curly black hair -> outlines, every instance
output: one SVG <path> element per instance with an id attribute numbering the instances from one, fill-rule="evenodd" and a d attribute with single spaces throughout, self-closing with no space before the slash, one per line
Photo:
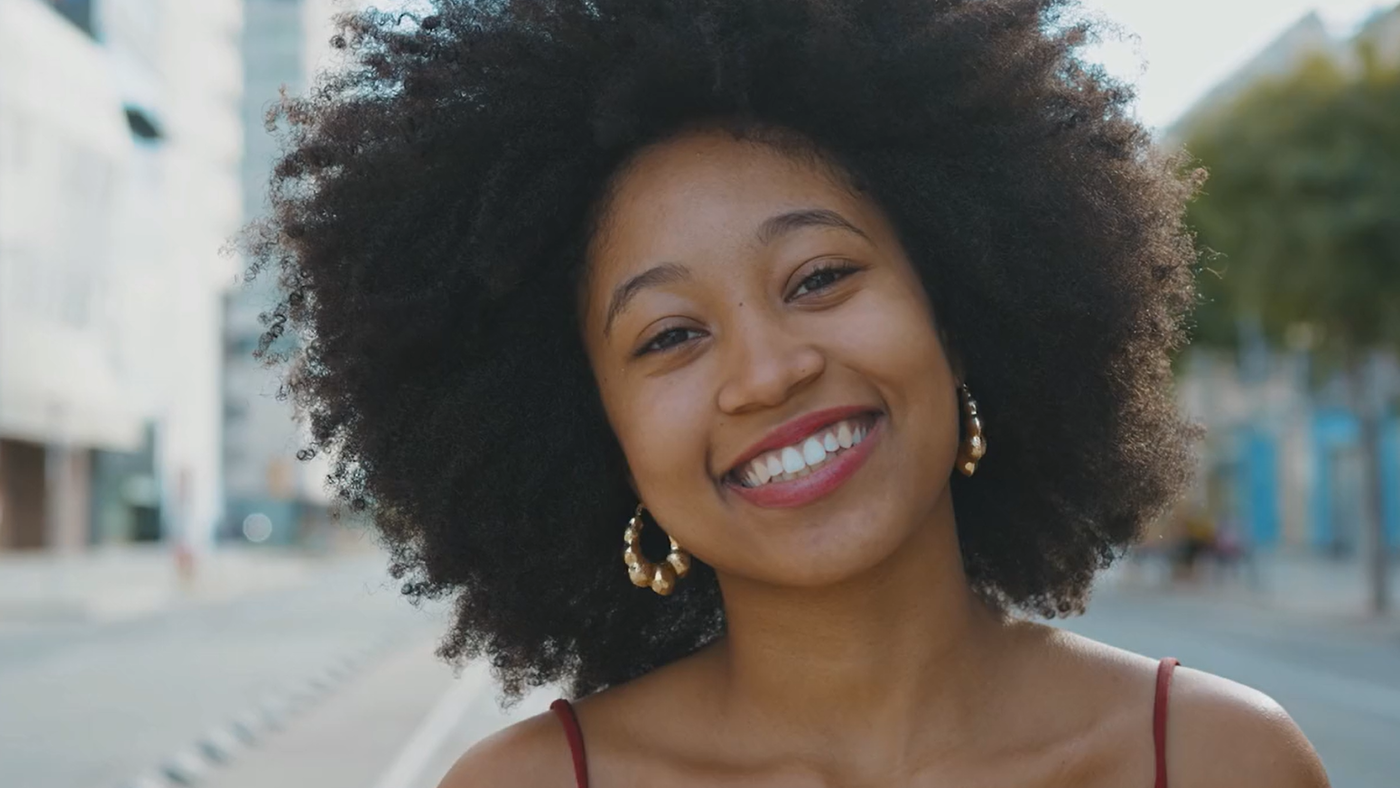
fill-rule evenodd
<path id="1" fill-rule="evenodd" d="M 286 365 L 286 387 L 311 423 L 311 452 L 330 451 L 336 497 L 373 520 L 393 554 L 391 569 L 414 600 L 455 596 L 456 624 L 438 649 L 444 660 L 488 657 L 508 699 L 533 686 L 562 681 L 577 696 L 628 680 L 694 651 L 724 632 L 724 617 L 714 571 L 701 564 L 670 598 L 633 588 L 620 561 L 621 532 L 636 503 L 620 446 L 608 426 L 579 331 L 578 295 L 589 237 L 614 177 L 640 149 L 702 125 L 757 139 L 800 138 L 885 209 L 921 277 L 951 353 L 977 397 L 994 447 L 975 477 L 951 480 L 963 560 L 973 589 L 995 606 L 1052 616 L 1081 611 L 1095 572 L 1116 558 L 1179 493 L 1189 477 L 1194 430 L 1175 411 L 1169 357 L 1184 343 L 1197 254 L 1181 219 L 1197 181 L 1178 158 L 1160 154 L 1130 112 L 1131 90 L 1082 58 L 1101 28 L 1068 0 L 435 0 L 431 16 L 370 11 L 342 16 L 332 46 L 347 51 L 346 67 L 324 75 L 308 97 L 284 99 L 268 118 L 285 142 L 271 182 L 273 212 L 243 236 L 251 273 L 275 269 L 284 299 L 268 316 L 259 354 L 268 365 Z M 285 331 L 299 340 L 290 351 L 274 352 Z"/>

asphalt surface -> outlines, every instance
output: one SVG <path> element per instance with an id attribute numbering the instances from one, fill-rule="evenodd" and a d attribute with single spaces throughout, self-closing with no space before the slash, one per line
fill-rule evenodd
<path id="1" fill-rule="evenodd" d="M 375 558 L 334 564 L 305 584 L 219 604 L 175 610 L 117 623 L 53 622 L 0 623 L 0 786 L 7 788 L 115 788 L 191 746 L 199 735 L 307 689 L 305 684 L 342 660 L 396 640 L 419 640 L 440 628 L 440 612 L 414 609 L 403 601 Z"/>

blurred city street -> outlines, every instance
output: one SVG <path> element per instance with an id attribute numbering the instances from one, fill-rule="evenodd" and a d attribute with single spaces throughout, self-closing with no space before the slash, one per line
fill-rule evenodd
<path id="1" fill-rule="evenodd" d="M 274 588 L 246 582 L 238 595 L 179 601 L 116 617 L 0 618 L 0 784 L 10 788 L 81 788 L 179 784 L 182 781 L 218 788 L 431 788 L 467 746 L 510 722 L 545 709 L 556 693 L 546 687 L 504 713 L 484 666 L 472 665 L 458 678 L 431 653 L 446 624 L 445 606 L 411 607 L 385 573 L 383 556 L 365 549 L 333 557 L 308 558 L 293 579 L 270 574 Z M 1364 615 L 1360 588 L 1351 596 L 1344 587 L 1331 597 L 1332 612 L 1322 611 L 1316 593 L 1309 605 L 1269 603 L 1298 598 L 1236 581 L 1221 594 L 1218 589 L 1163 587 L 1148 572 L 1114 569 L 1097 593 L 1088 616 L 1062 623 L 1063 627 L 1150 656 L 1178 656 L 1185 664 L 1244 682 L 1273 696 L 1295 717 L 1323 757 L 1338 788 L 1393 788 L 1400 772 L 1400 622 Z M 1272 585 L 1287 585 L 1304 570 L 1278 562 L 1259 569 Z M 225 733 L 217 757 L 199 750 L 219 743 L 221 729 L 252 733 L 245 742 Z M 1150 710 L 1144 709 L 1144 738 L 1150 734 Z"/>
<path id="2" fill-rule="evenodd" d="M 386 571 L 386 557 L 326 485 L 335 467 L 334 445 L 309 453 L 309 424 L 255 351 L 286 352 L 305 337 L 265 335 L 282 295 L 273 275 L 251 278 L 231 238 L 267 213 L 269 179 L 286 141 L 268 120 L 281 98 L 315 94 L 318 76 L 345 67 L 332 14 L 367 7 L 365 0 L 0 0 L 0 788 L 431 788 L 470 744 L 514 720 L 543 711 L 558 692 L 546 687 L 504 712 L 484 665 L 455 674 L 432 654 L 449 621 L 447 603 L 410 606 Z M 1400 222 L 1400 4 L 1393 0 L 1086 1 L 1085 9 L 1123 23 L 1130 40 L 1096 42 L 1081 54 L 1137 88 L 1135 110 L 1165 152 L 1184 150 L 1211 178 L 1185 218 L 1203 251 L 1199 303 L 1175 374 L 1180 411 L 1205 428 L 1192 489 L 1101 582 L 1088 615 L 1058 624 L 1096 639 L 1241 681 L 1278 699 L 1316 745 L 1337 788 L 1400 788 L 1400 320 Z M 1151 742 L 1151 709 L 1143 709 L 1143 740 Z"/>
<path id="3" fill-rule="evenodd" d="M 414 609 L 401 599 L 378 554 L 362 551 L 350 555 L 306 560 L 293 579 L 285 569 L 286 558 L 247 559 L 238 570 L 223 570 L 246 577 L 238 590 L 202 599 L 181 594 L 135 613 L 114 617 L 102 609 L 94 616 L 77 615 L 71 606 L 47 608 L 58 615 L 0 617 L 0 785 L 10 787 L 113 786 L 159 767 L 202 738 L 241 722 L 251 731 L 268 732 L 348 676 L 356 663 L 370 664 L 388 647 L 427 640 L 442 627 L 431 612 Z"/>

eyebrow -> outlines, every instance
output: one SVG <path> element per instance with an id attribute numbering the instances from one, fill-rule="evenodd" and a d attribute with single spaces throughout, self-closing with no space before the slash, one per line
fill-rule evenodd
<path id="1" fill-rule="evenodd" d="M 868 235 L 836 211 L 828 209 L 800 209 L 776 215 L 764 221 L 757 233 L 757 239 L 760 244 L 767 245 L 783 235 L 807 227 L 826 227 L 846 230 L 869 240 Z"/>
<path id="2" fill-rule="evenodd" d="M 823 227 L 839 229 L 851 232 L 869 240 L 869 236 L 835 210 L 814 208 L 794 210 L 775 215 L 765 220 L 760 226 L 756 234 L 759 245 L 768 245 L 782 236 L 803 228 L 812 227 Z M 679 263 L 669 262 L 658 265 L 630 278 L 615 289 L 609 303 L 603 333 L 607 338 L 615 319 L 639 292 L 649 287 L 692 280 L 691 269 Z"/>
<path id="3" fill-rule="evenodd" d="M 639 291 L 657 285 L 688 281 L 692 278 L 690 269 L 681 264 L 668 262 L 654 267 L 629 279 L 614 290 L 608 309 L 603 333 L 607 338 L 615 319 Z"/>

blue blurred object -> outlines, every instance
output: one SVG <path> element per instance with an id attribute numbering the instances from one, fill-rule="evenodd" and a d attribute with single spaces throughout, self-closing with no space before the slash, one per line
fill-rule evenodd
<path id="1" fill-rule="evenodd" d="M 1251 544 L 1258 546 L 1274 546 L 1280 537 L 1279 490 L 1276 446 L 1274 437 L 1267 432 L 1254 426 L 1242 429 L 1243 461 L 1239 482 L 1242 486 L 1240 498 Z"/>
<path id="2" fill-rule="evenodd" d="M 1361 438 L 1358 419 L 1344 408 L 1319 409 L 1314 418 L 1313 435 L 1314 440 L 1310 541 L 1313 546 L 1332 552 L 1349 553 L 1359 548 L 1357 526 L 1360 513 L 1356 499 L 1357 469 L 1346 457 L 1358 450 Z M 1381 436 L 1382 490 L 1382 507 L 1386 525 L 1387 541 L 1392 548 L 1400 545 L 1400 420 L 1393 416 L 1385 421 Z"/>

